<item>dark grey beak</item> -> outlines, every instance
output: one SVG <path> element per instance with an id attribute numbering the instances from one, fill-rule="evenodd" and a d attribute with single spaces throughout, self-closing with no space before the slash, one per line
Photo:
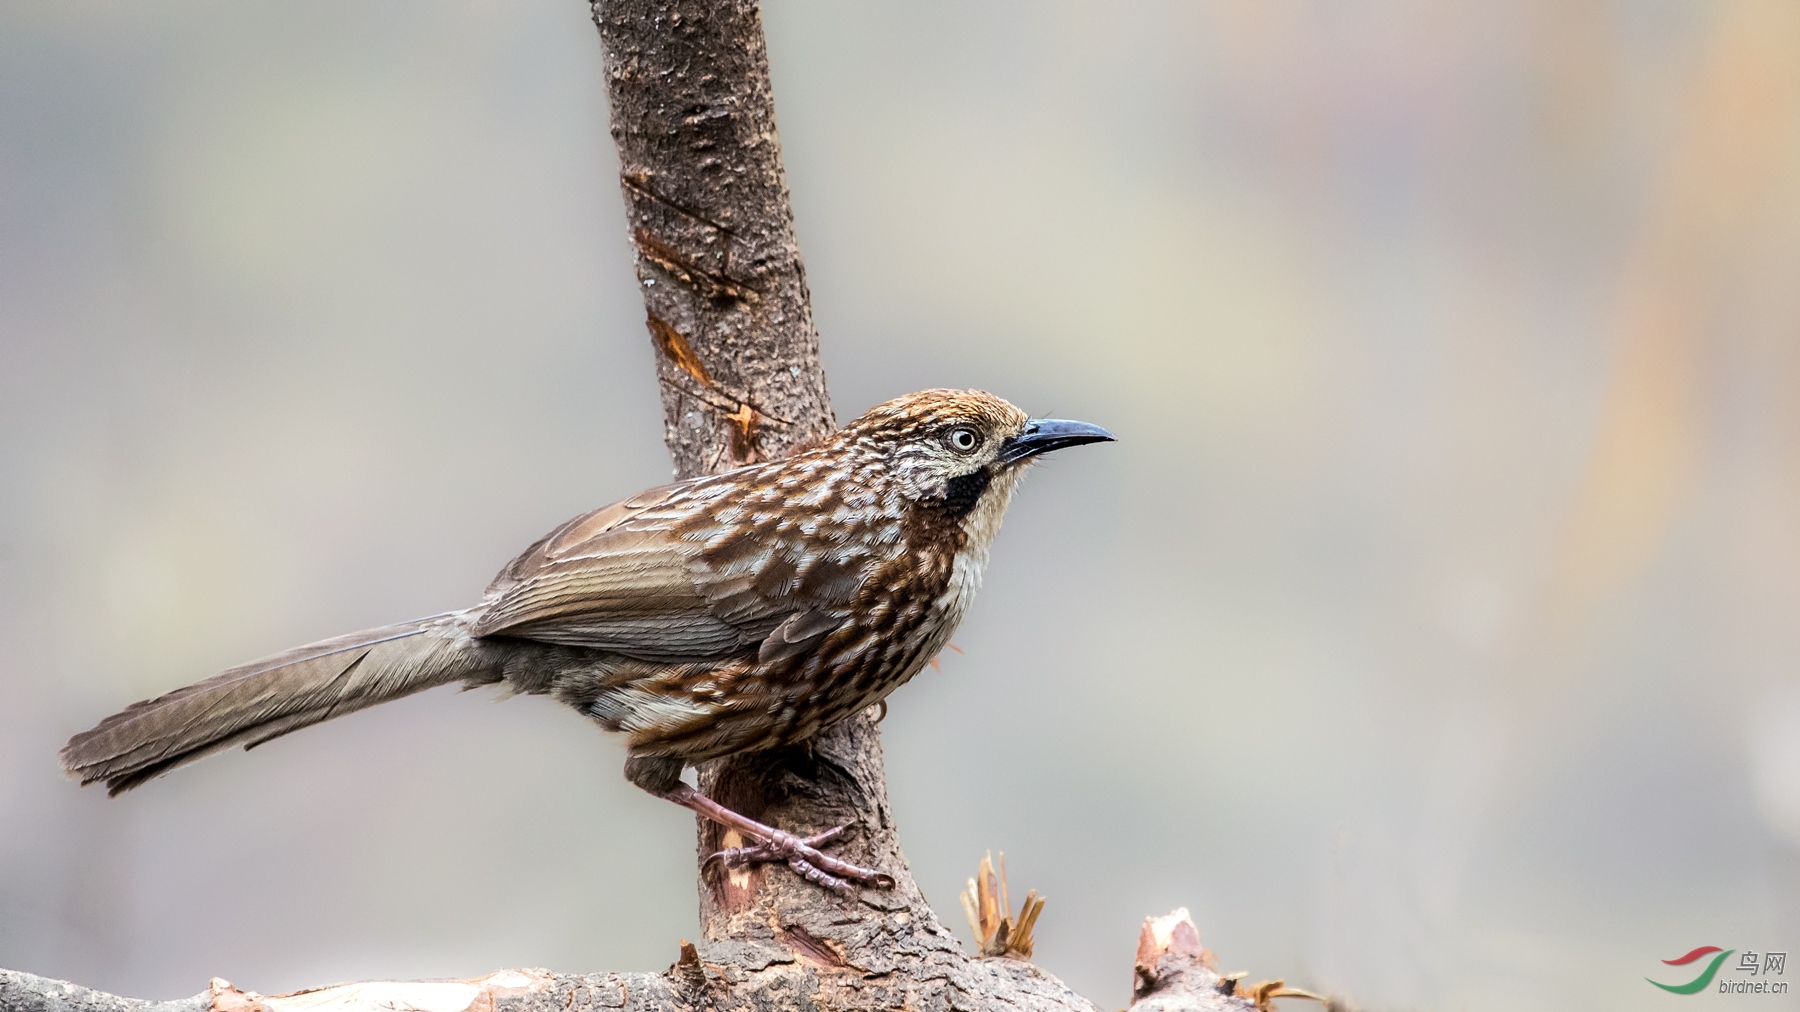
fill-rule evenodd
<path id="1" fill-rule="evenodd" d="M 1054 419 L 1030 419 L 1022 432 L 1005 440 L 995 463 L 1007 464 L 1066 447 L 1095 442 L 1114 441 L 1115 437 L 1105 429 L 1085 422 Z"/>

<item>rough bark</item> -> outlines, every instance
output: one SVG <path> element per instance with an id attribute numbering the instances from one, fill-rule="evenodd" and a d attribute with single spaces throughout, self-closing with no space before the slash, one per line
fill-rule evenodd
<path id="1" fill-rule="evenodd" d="M 190 998 L 171 1001 L 158 1001 L 119 997 L 70 983 L 12 970 L 0 970 L 0 1012 L 212 1012 L 211 994 L 205 992 Z"/>
<path id="2" fill-rule="evenodd" d="M 772 457 L 835 428 L 781 158 L 759 9 L 754 3 L 713 0 L 602 0 L 591 5 L 600 37 L 628 224 L 651 337 L 657 349 L 666 438 L 679 475 L 687 477 Z"/>
<path id="3" fill-rule="evenodd" d="M 600 35 L 629 229 L 665 410 L 665 436 L 679 476 L 695 475 L 779 455 L 834 427 L 780 155 L 760 12 L 749 0 L 599 0 L 592 9 Z M 680 942 L 677 961 L 664 973 L 557 974 L 542 970 L 509 970 L 466 981 L 371 982 L 265 997 L 215 979 L 207 992 L 174 1003 L 125 999 L 22 973 L 0 971 L 0 1010 L 39 1012 L 312 1012 L 390 1008 L 466 1012 L 735 1008 L 756 1010 L 1009 1008 L 1095 1012 L 1097 1007 L 1027 960 L 1010 956 L 971 958 L 926 903 L 909 871 L 888 805 L 879 732 L 870 713 L 835 726 L 809 748 L 721 760 L 698 771 L 702 790 L 752 818 L 805 834 L 848 822 L 856 827 L 834 852 L 892 874 L 896 888 L 844 897 L 806 883 L 779 866 L 728 870 L 704 856 L 741 842 L 703 819 L 699 826 L 700 942 Z M 1216 973 L 1184 911 L 1145 924 L 1133 997 L 1149 1012 L 1264 1008 L 1280 982 L 1246 998 Z"/>

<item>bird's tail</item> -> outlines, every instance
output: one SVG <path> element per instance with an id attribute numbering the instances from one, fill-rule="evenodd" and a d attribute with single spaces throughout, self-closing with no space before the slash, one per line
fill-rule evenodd
<path id="1" fill-rule="evenodd" d="M 468 637 L 463 613 L 450 613 L 320 641 L 235 668 L 205 680 L 132 705 L 71 739 L 60 755 L 64 767 L 84 784 L 104 780 L 113 796 L 197 758 L 240 744 L 247 748 L 330 718 L 450 682 L 477 684 L 500 679 Z"/>

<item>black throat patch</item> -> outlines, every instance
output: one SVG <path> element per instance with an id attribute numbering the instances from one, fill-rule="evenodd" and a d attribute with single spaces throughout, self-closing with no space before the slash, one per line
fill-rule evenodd
<path id="1" fill-rule="evenodd" d="M 953 520 L 960 521 L 973 510 L 990 484 L 992 476 L 989 467 L 983 467 L 968 474 L 947 480 L 943 508 Z"/>

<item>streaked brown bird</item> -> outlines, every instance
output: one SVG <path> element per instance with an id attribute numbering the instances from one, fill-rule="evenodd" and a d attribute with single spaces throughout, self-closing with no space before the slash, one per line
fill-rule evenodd
<path id="1" fill-rule="evenodd" d="M 891 886 L 888 876 L 835 859 L 818 850 L 845 827 L 804 839 L 754 821 L 716 803 L 680 780 L 685 766 L 732 754 L 801 743 L 906 683 L 946 645 L 979 587 L 993 539 L 1027 463 L 1051 449 L 1114 439 L 1106 430 L 1081 422 L 1035 419 L 988 392 L 926 390 L 879 405 L 831 435 L 781 459 L 656 488 L 564 523 L 504 568 L 473 608 L 351 634 L 289 650 L 131 706 L 72 739 L 61 753 L 64 766 L 85 784 L 104 780 L 113 796 L 202 756 L 237 745 L 250 748 L 311 724 L 442 684 L 506 683 L 514 692 L 550 695 L 627 738 L 629 780 L 759 842 L 721 854 L 730 863 L 781 861 L 812 882 L 843 892 L 850 882 Z"/>

